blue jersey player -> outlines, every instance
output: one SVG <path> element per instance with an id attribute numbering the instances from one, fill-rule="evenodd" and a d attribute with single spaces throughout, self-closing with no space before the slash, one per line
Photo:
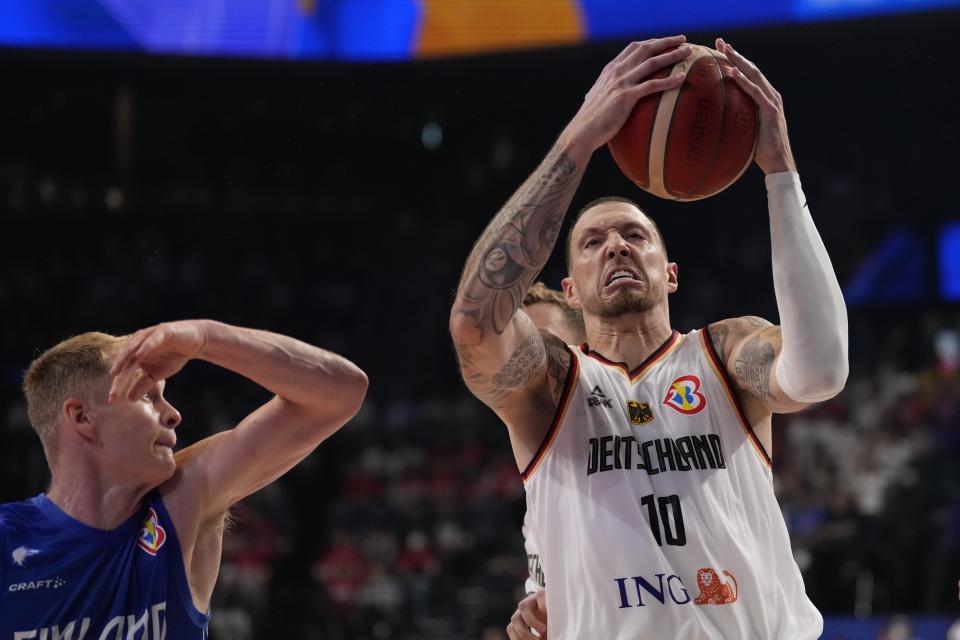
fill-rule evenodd
<path id="1" fill-rule="evenodd" d="M 281 335 L 202 320 L 160 324 L 122 338 L 91 332 L 63 341 L 35 359 L 25 377 L 24 386 L 30 422 L 39 435 L 53 476 L 48 492 L 21 502 L 0 504 L 0 640 L 184 640 L 206 638 L 211 596 L 219 569 L 225 516 L 230 506 L 285 473 L 358 412 L 368 384 L 364 372 L 342 357 Z M 164 397 L 165 383 L 191 359 L 205 360 L 245 376 L 276 395 L 233 428 L 216 434 L 174 454 L 176 431 L 182 417 Z"/>

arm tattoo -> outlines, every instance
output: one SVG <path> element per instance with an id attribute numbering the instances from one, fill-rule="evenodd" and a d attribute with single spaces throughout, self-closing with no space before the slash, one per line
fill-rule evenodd
<path id="1" fill-rule="evenodd" d="M 779 338 L 780 332 L 779 327 L 774 327 L 767 331 L 764 331 L 753 337 L 743 346 L 735 363 L 735 372 L 741 382 L 741 386 L 762 401 L 776 401 L 777 397 L 770 392 L 770 379 L 772 368 L 776 355 L 774 344 Z"/>
<path id="2" fill-rule="evenodd" d="M 583 174 L 584 167 L 578 167 L 566 154 L 555 148 L 547 156 L 538 168 L 504 206 L 483 233 L 471 252 L 462 275 L 452 314 L 467 317 L 476 332 L 472 337 L 473 347 L 488 337 L 502 334 L 519 306 L 528 287 L 547 261 L 556 241 L 564 215 Z"/>
<path id="3" fill-rule="evenodd" d="M 708 332 L 714 349 L 718 357 L 723 361 L 724 357 L 724 349 L 727 337 L 729 333 L 729 328 L 725 325 L 715 324 L 709 326 Z"/>
<path id="4" fill-rule="evenodd" d="M 525 385 L 542 365 L 546 356 L 544 342 L 538 332 L 531 332 L 516 349 L 501 369 L 492 378 L 493 385 L 500 389 L 513 389 Z"/>
<path id="5" fill-rule="evenodd" d="M 559 339 L 552 339 L 544 338 L 547 352 L 547 358 L 548 376 L 554 402 L 559 404 L 564 388 L 573 356 Z"/>
<path id="6" fill-rule="evenodd" d="M 524 340 L 500 370 L 491 378 L 476 366 L 470 349 L 456 344 L 464 380 L 480 400 L 494 409 L 499 409 L 514 390 L 525 385 L 546 366 L 550 393 L 554 400 L 558 403 L 562 394 L 572 357 L 563 343 L 552 335 L 533 331 Z"/>
<path id="7" fill-rule="evenodd" d="M 756 328 L 765 327 L 770 327 L 774 325 L 767 320 L 763 318 L 756 316 L 745 316 L 744 318 L 749 326 Z"/>

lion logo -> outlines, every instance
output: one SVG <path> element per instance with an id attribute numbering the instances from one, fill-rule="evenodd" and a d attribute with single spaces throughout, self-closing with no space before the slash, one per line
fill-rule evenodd
<path id="1" fill-rule="evenodd" d="M 728 570 L 722 572 L 733 582 L 733 586 L 723 582 L 717 572 L 711 568 L 702 568 L 697 573 L 697 582 L 700 592 L 694 602 L 698 605 L 711 604 L 718 605 L 732 603 L 737 601 L 739 589 L 735 578 Z"/>

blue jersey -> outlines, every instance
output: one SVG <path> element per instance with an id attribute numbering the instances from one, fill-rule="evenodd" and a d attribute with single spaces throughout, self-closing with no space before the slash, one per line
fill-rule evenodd
<path id="1" fill-rule="evenodd" d="M 208 614 L 199 613 L 192 601 L 176 531 L 157 490 L 148 495 L 141 510 L 117 528 L 107 531 L 91 528 L 71 518 L 43 494 L 21 502 L 0 504 L 0 640 L 191 640 L 207 638 Z"/>

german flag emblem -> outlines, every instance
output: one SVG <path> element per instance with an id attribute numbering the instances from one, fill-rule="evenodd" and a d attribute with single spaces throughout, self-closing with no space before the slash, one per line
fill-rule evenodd
<path id="1" fill-rule="evenodd" d="M 628 409 L 628 413 L 631 424 L 639 426 L 645 426 L 655 419 L 649 404 L 646 402 L 637 402 L 629 399 L 627 402 Z"/>

